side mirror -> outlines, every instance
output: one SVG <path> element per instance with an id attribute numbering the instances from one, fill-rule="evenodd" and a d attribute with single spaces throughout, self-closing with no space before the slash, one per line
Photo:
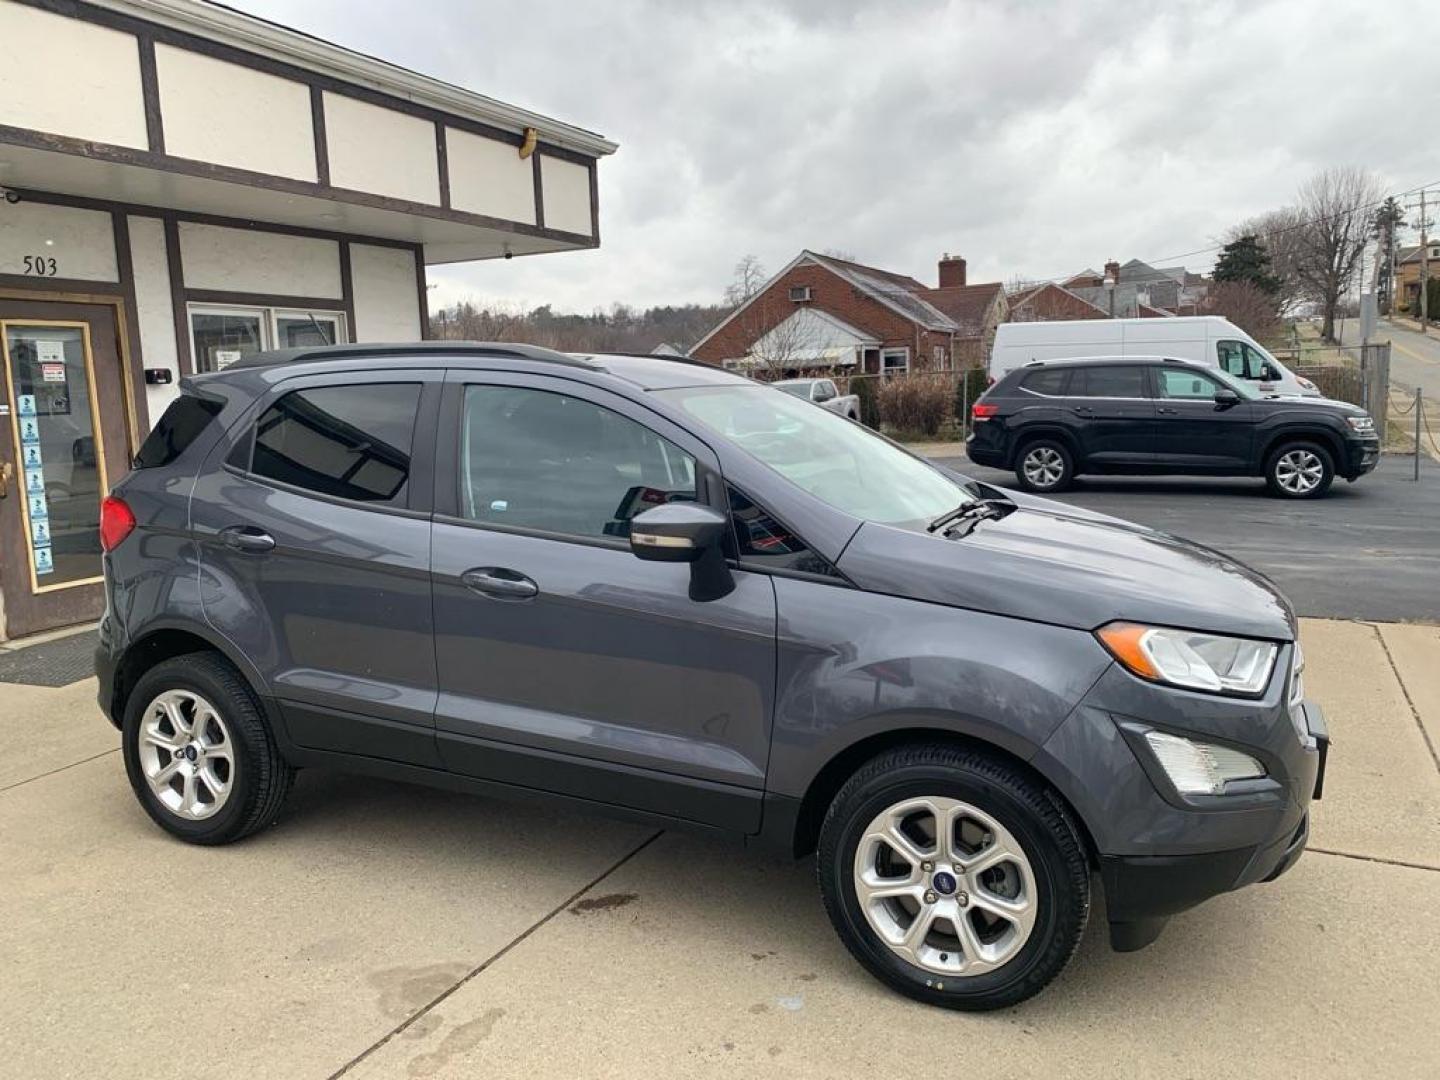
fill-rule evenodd
<path id="1" fill-rule="evenodd" d="M 713 508 L 692 502 L 674 502 L 655 507 L 636 516 L 631 520 L 630 549 L 636 557 L 646 561 L 691 563 L 690 599 L 698 601 L 708 601 L 721 598 L 734 589 L 734 581 L 725 559 L 724 539 L 730 524 L 728 517 Z"/>
<path id="2" fill-rule="evenodd" d="M 1229 407 L 1238 404 L 1241 400 L 1240 395 L 1234 390 L 1227 388 L 1222 388 L 1215 391 L 1213 397 L 1216 404 L 1222 407 Z"/>
<path id="3" fill-rule="evenodd" d="M 1265 363 L 1262 368 L 1262 378 L 1267 381 L 1279 381 L 1282 377 L 1280 372 L 1273 364 Z"/>

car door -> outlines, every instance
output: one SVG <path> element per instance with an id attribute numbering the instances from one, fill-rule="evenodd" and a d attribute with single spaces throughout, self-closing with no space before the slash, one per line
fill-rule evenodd
<path id="1" fill-rule="evenodd" d="M 1151 367 L 1155 396 L 1156 426 L 1155 450 L 1161 464 L 1186 470 L 1199 469 L 1219 471 L 1241 470 L 1249 465 L 1254 427 L 1254 415 L 1250 401 L 1223 403 L 1215 401 L 1215 393 L 1225 388 L 1219 381 L 1194 367 L 1174 365 Z"/>
<path id="2" fill-rule="evenodd" d="M 214 450 L 196 482 L 191 500 L 191 526 L 198 545 L 202 599 L 206 619 L 258 668 L 293 740 L 301 746 L 436 765 L 433 716 L 436 692 L 429 569 L 433 439 L 444 370 L 381 373 L 357 372 L 289 378 L 261 399 Z"/>
<path id="3" fill-rule="evenodd" d="M 1106 467 L 1145 466 L 1153 464 L 1154 404 L 1149 395 L 1144 366 L 1136 364 L 1078 366 L 1072 371 L 1066 401 L 1068 409 L 1075 419 L 1075 429 L 1080 440 L 1083 457 L 1088 464 Z"/>
<path id="4" fill-rule="evenodd" d="M 769 744 L 775 669 L 776 601 L 769 576 L 737 570 L 733 592 L 709 603 L 690 600 L 688 565 L 640 561 L 628 549 L 629 518 L 646 508 L 674 500 L 698 500 L 723 509 L 726 501 L 716 458 L 704 443 L 628 398 L 571 379 L 506 372 L 452 371 L 447 382 L 437 472 L 432 571 L 439 694 L 436 716 L 439 750 L 447 767 L 466 774 L 747 832 L 757 829 Z"/>

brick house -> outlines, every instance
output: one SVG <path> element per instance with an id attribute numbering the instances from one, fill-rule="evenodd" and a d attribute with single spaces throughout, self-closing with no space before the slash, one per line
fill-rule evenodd
<path id="1" fill-rule="evenodd" d="M 1047 283 L 1036 286 L 1031 286 L 1009 297 L 1010 321 L 1018 322 L 1086 320 L 1109 317 L 1109 311 L 1076 294 L 1066 287 L 1052 283 Z"/>
<path id="2" fill-rule="evenodd" d="M 1419 244 L 1397 249 L 1395 273 L 1395 295 L 1397 302 L 1397 310 L 1404 310 L 1418 319 L 1420 306 L 1419 297 L 1421 274 L 1422 248 Z M 1440 276 L 1440 240 L 1430 240 L 1426 246 L 1429 250 L 1425 253 L 1429 278 Z M 1438 314 L 1431 309 L 1428 314 L 1433 320 Z"/>
<path id="3" fill-rule="evenodd" d="M 804 371 L 834 371 L 840 373 L 892 373 L 923 370 L 947 370 L 983 363 L 996 328 L 1008 311 L 1001 283 L 967 284 L 965 259 L 947 255 L 938 262 L 938 288 L 930 288 L 916 278 L 805 250 L 714 327 L 690 351 L 690 356 L 715 365 L 780 374 Z"/>

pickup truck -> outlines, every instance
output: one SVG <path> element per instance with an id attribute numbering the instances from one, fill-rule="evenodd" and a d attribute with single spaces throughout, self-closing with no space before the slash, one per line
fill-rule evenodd
<path id="1" fill-rule="evenodd" d="M 860 416 L 859 398 L 855 395 L 840 395 L 833 380 L 824 378 L 818 379 L 793 379 L 776 381 L 773 385 L 777 388 L 818 405 L 828 410 L 853 420 L 859 420 Z"/>

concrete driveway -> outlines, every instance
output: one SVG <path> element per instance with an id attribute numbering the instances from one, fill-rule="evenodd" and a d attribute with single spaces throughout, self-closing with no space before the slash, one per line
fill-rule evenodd
<path id="1" fill-rule="evenodd" d="M 860 971 L 833 936 L 821 910 L 810 865 L 772 862 L 736 847 L 543 809 L 316 773 L 303 773 L 288 813 L 274 830 L 227 849 L 199 849 L 168 840 L 136 806 L 89 681 L 60 689 L 0 686 L 0 1031 L 0 1077 L 460 1077 L 889 1076 L 933 1072 L 1056 1077 L 1265 1075 L 1278 1077 L 1435 1076 L 1440 1058 L 1440 761 L 1440 628 L 1311 621 L 1304 626 L 1311 692 L 1326 708 L 1336 739 L 1325 799 L 1314 815 L 1313 849 L 1279 882 L 1219 898 L 1174 921 L 1147 952 L 1122 956 L 1107 951 L 1101 910 L 1068 972 L 1037 999 L 1008 1012 L 979 1016 L 944 1013 L 895 997 Z"/>

